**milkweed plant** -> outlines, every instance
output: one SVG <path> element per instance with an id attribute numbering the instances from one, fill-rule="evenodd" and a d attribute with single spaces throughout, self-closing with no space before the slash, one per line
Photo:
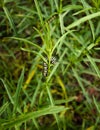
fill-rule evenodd
<path id="1" fill-rule="evenodd" d="M 100 102 L 99 104 L 100 96 L 99 92 L 100 80 L 100 58 L 99 54 L 100 48 L 100 0 L 70 0 L 66 1 L 62 0 L 47 0 L 49 1 L 41 0 L 27 1 L 15 0 L 2 0 L 0 4 L 0 31 L 0 87 L 0 130 L 40 130 L 44 129 L 49 130 L 53 129 L 62 130 L 75 130 L 79 129 L 84 130 L 96 130 L 100 128 Z"/>

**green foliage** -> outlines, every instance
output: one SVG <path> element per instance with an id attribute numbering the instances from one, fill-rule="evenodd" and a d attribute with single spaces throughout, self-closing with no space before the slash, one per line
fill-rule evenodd
<path id="1" fill-rule="evenodd" d="M 33 0 L 25 1 L 17 0 L 18 1 L 10 0 L 2 0 L 0 4 L 0 130 L 13 130 L 11 129 L 19 130 L 31 130 L 53 129 L 64 130 L 68 129 L 75 130 L 80 129 L 85 130 L 95 130 L 99 129 L 100 125 L 100 116 L 99 118 L 100 110 L 99 96 L 100 76 L 100 58 L 99 54 L 100 46 L 100 21 L 99 23 L 100 15 L 100 0 L 72 0 L 68 1 L 60 0 Z M 56 58 L 55 62 L 51 60 Z"/>

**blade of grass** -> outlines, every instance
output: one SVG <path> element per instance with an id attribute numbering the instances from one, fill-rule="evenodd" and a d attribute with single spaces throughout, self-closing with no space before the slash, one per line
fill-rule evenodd
<path id="1" fill-rule="evenodd" d="M 34 15 L 38 14 L 37 13 L 36 11 L 25 6 L 19 6 L 21 5 L 17 6 L 18 8 L 31 13 Z"/>
<path id="2" fill-rule="evenodd" d="M 61 14 L 59 14 L 60 25 L 61 31 L 62 36 L 63 35 L 65 30 L 64 29 L 64 25 L 63 20 L 64 22 L 63 17 L 63 15 Z"/>
<path id="3" fill-rule="evenodd" d="M 3 8 L 3 9 L 5 13 L 7 18 L 9 21 L 10 25 L 13 30 L 15 35 L 17 35 L 16 29 L 12 18 L 8 10 L 4 5 Z"/>
<path id="4" fill-rule="evenodd" d="M 31 103 L 31 107 L 33 107 L 34 103 L 35 103 L 38 92 L 41 86 L 41 80 L 39 80 L 38 84 L 35 91 L 33 96 L 32 99 Z"/>
<path id="5" fill-rule="evenodd" d="M 61 41 L 61 45 L 62 44 L 61 40 L 62 42 L 65 37 L 66 36 L 71 32 L 75 30 L 70 30 L 72 31 L 69 31 L 63 34 L 58 40 L 54 46 L 51 53 L 52 55 L 54 51 L 58 46 Z"/>
<path id="6" fill-rule="evenodd" d="M 58 0 L 54 0 L 57 11 L 58 11 L 59 6 L 58 5 Z"/>
<path id="7" fill-rule="evenodd" d="M 79 19 L 80 20 L 78 20 L 74 22 L 68 26 L 66 27 L 65 28 L 66 31 L 71 29 L 77 26 L 78 26 L 83 23 L 87 21 L 88 20 L 95 18 L 100 16 L 100 12 L 96 12 L 98 13 L 94 13 Z"/>
<path id="8" fill-rule="evenodd" d="M 23 84 L 24 76 L 24 69 L 23 69 L 19 79 L 18 82 L 16 91 L 14 97 L 14 115 L 16 113 L 17 109 L 19 102 L 18 104 L 19 100 L 20 94 Z"/>
<path id="9" fill-rule="evenodd" d="M 14 100 L 13 99 L 10 91 L 9 86 L 8 87 L 4 80 L 0 78 L 0 79 L 2 82 L 4 86 L 9 98 L 12 104 L 14 104 Z"/>
<path id="10" fill-rule="evenodd" d="M 35 4 L 38 14 L 38 15 L 40 19 L 41 25 L 43 26 L 44 25 L 43 18 L 39 5 L 38 1 L 36 0 L 34 0 Z"/>
<path id="11" fill-rule="evenodd" d="M 32 50 L 32 51 L 28 49 L 22 48 L 20 49 L 27 52 L 30 52 L 40 56 L 40 57 L 44 62 L 48 62 L 47 61 L 43 55 L 38 52 Z"/>
<path id="12" fill-rule="evenodd" d="M 32 119 L 37 130 L 40 130 L 40 128 L 36 119 L 32 118 L 34 119 Z"/>
<path id="13" fill-rule="evenodd" d="M 87 8 L 80 10 L 79 11 L 74 13 L 73 16 L 78 15 L 88 10 L 88 11 L 93 9 L 91 7 L 87 7 Z M 82 8 L 83 8 L 83 7 L 82 6 Z"/>
<path id="14" fill-rule="evenodd" d="M 3 104 L 1 108 L 0 106 L 0 117 L 5 110 L 6 110 L 9 105 L 9 103 L 7 101 L 4 105 Z"/>
<path id="15" fill-rule="evenodd" d="M 68 12 L 72 10 L 78 10 L 84 8 L 80 5 L 66 5 L 68 6 L 64 6 L 62 9 L 62 12 L 68 11 Z"/>
<path id="16" fill-rule="evenodd" d="M 55 106 L 53 98 L 49 87 L 51 87 L 47 84 L 49 83 L 46 83 L 46 87 L 47 91 L 50 101 L 52 107 L 54 107 Z M 58 127 L 59 130 L 61 130 L 61 128 L 60 119 L 56 113 L 53 114 L 56 120 Z"/>
<path id="17" fill-rule="evenodd" d="M 89 98 L 87 92 L 86 92 L 82 82 L 81 81 L 81 80 L 78 74 L 75 69 L 76 68 L 72 68 L 72 70 L 74 74 L 74 75 L 78 82 L 80 87 L 81 87 L 83 93 L 87 100 L 90 107 L 92 108 L 90 99 Z"/>
<path id="18" fill-rule="evenodd" d="M 2 82 L 4 86 L 8 96 L 10 100 L 14 107 L 15 103 L 14 105 L 14 98 L 13 100 L 14 97 L 12 95 L 8 85 L 7 84 L 4 80 L 0 78 L 0 79 Z M 21 113 L 20 109 L 18 107 L 17 111 L 20 113 Z"/>
<path id="19" fill-rule="evenodd" d="M 46 53 L 45 50 L 36 44 L 26 39 L 22 38 L 15 37 L 11 37 L 9 38 L 17 40 L 22 41 L 29 44 L 34 46 L 38 49 L 44 51 L 42 52 Z"/>
<path id="20" fill-rule="evenodd" d="M 50 107 L 42 109 L 43 110 L 37 110 L 39 111 L 32 112 L 25 114 L 23 114 L 17 117 L 10 119 L 5 122 L 1 124 L 1 128 L 9 128 L 14 126 L 15 125 L 21 124 L 22 123 L 31 119 L 40 117 L 41 116 L 49 114 L 53 114 L 58 113 L 64 110 L 69 109 L 64 107 L 65 106 L 58 106 L 60 107 L 56 106 L 50 106 Z"/>
<path id="21" fill-rule="evenodd" d="M 17 25 L 17 28 L 22 27 L 22 26 L 24 23 L 28 18 L 31 14 L 30 12 L 26 15 L 24 15 L 22 21 L 18 23 L 20 24 Z"/>
<path id="22" fill-rule="evenodd" d="M 45 40 L 43 36 L 43 33 L 35 27 L 32 28 L 37 31 L 37 32 L 41 38 L 43 42 L 43 44 L 45 44 Z"/>
<path id="23" fill-rule="evenodd" d="M 77 97 L 74 96 L 74 97 L 67 98 L 67 100 L 65 99 L 57 100 L 56 99 L 55 104 L 58 105 L 65 103 L 68 104 L 68 103 L 73 101 L 76 100 Z"/>
<path id="24" fill-rule="evenodd" d="M 100 79 L 100 71 L 93 59 L 87 54 L 87 57 L 93 67 L 97 74 Z"/>
<path id="25" fill-rule="evenodd" d="M 96 100 L 94 96 L 93 95 L 93 100 L 97 110 L 100 115 L 100 107 Z"/>
<path id="26" fill-rule="evenodd" d="M 94 26 L 91 20 L 89 20 L 89 22 L 92 34 L 93 38 L 93 40 L 95 40 L 94 27 Z M 85 9 L 87 8 L 87 4 L 86 4 L 85 0 L 81 0 L 82 3 Z M 88 10 L 85 12 L 87 16 L 89 15 L 89 11 Z"/>
<path id="27" fill-rule="evenodd" d="M 63 94 L 66 100 L 68 99 L 67 96 L 67 94 L 65 86 L 62 79 L 61 80 L 60 76 L 56 76 L 57 81 L 60 86 L 61 86 Z"/>

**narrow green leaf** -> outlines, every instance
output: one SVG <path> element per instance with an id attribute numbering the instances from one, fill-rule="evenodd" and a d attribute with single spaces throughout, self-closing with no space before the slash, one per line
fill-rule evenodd
<path id="1" fill-rule="evenodd" d="M 41 86 L 41 80 L 39 80 L 38 84 L 32 98 L 31 105 L 32 108 L 34 104 L 35 103 L 38 92 Z"/>
<path id="2" fill-rule="evenodd" d="M 14 101 L 11 94 L 9 87 L 5 82 L 3 79 L 0 79 L 2 82 L 4 86 L 9 98 L 12 104 L 14 104 Z"/>
<path id="3" fill-rule="evenodd" d="M 65 30 L 68 30 L 80 25 L 82 23 L 86 22 L 86 21 L 94 18 L 100 16 L 100 12 L 96 12 L 98 13 L 94 13 L 86 16 L 74 22 L 65 28 Z"/>
<path id="4" fill-rule="evenodd" d="M 72 101 L 76 100 L 76 99 L 75 95 L 74 97 L 71 97 L 66 100 L 67 99 L 56 100 L 55 103 L 56 105 L 66 103 L 72 102 Z"/>
<path id="5" fill-rule="evenodd" d="M 51 54 L 53 54 L 54 50 L 57 48 L 61 41 L 63 41 L 63 40 L 67 35 L 73 31 L 75 30 L 70 30 L 72 31 L 69 31 L 63 34 L 58 40 L 54 46 L 52 50 Z"/>
<path id="6" fill-rule="evenodd" d="M 38 16 L 39 16 L 42 27 L 44 24 L 42 14 L 40 9 L 39 4 L 37 0 L 34 0 L 36 8 L 38 12 Z"/>
<path id="7" fill-rule="evenodd" d="M 7 18 L 9 21 L 10 25 L 13 30 L 16 36 L 17 34 L 16 29 L 12 18 L 7 8 L 4 6 L 3 9 L 5 13 Z"/>
<path id="8" fill-rule="evenodd" d="M 79 11 L 74 13 L 73 16 L 78 15 L 88 10 L 88 11 L 93 9 L 90 7 L 88 8 L 87 8 L 80 10 Z"/>
<path id="9" fill-rule="evenodd" d="M 64 19 L 63 21 L 63 15 L 61 14 L 59 14 L 59 18 L 61 31 L 62 35 L 63 35 L 65 30 L 64 29 L 64 21 L 63 23 Z"/>
<path id="10" fill-rule="evenodd" d="M 4 86 L 8 96 L 12 104 L 15 105 L 13 97 L 10 90 L 8 85 L 7 84 L 4 80 L 0 78 L 0 79 L 2 82 Z M 17 109 L 19 113 L 21 113 L 20 109 L 19 108 Z"/>
<path id="11" fill-rule="evenodd" d="M 100 115 L 100 107 L 96 100 L 94 96 L 93 95 L 93 100 L 97 110 Z"/>
<path id="12" fill-rule="evenodd" d="M 14 105 L 15 103 L 14 108 L 14 112 L 15 114 L 18 106 L 18 103 L 20 95 L 20 91 L 21 91 L 23 85 L 24 75 L 24 69 L 23 69 L 19 79 L 18 82 L 17 88 L 14 96 Z"/>
<path id="13" fill-rule="evenodd" d="M 51 114 L 59 113 L 60 112 L 69 109 L 64 107 L 65 106 L 58 106 L 60 107 L 56 106 L 51 107 L 53 106 L 46 108 L 44 108 L 44 109 L 33 112 L 32 112 L 18 116 L 18 117 L 7 120 L 6 122 L 1 124 L 1 128 L 6 128 L 13 127 L 15 125 L 20 124 L 31 119 L 39 117 L 44 115 Z"/>
<path id="14" fill-rule="evenodd" d="M 52 96 L 48 83 L 47 83 L 46 87 L 49 98 L 52 108 L 53 107 L 55 106 L 53 97 Z M 61 127 L 59 117 L 57 113 L 55 113 L 53 114 L 56 120 L 58 126 L 58 130 L 60 130 Z"/>
<path id="15" fill-rule="evenodd" d="M 27 52 L 30 52 L 40 56 L 43 61 L 47 63 L 47 59 L 39 52 L 33 51 L 32 49 L 32 51 L 28 49 L 22 48 L 20 49 Z"/>
<path id="16" fill-rule="evenodd" d="M 58 0 L 54 0 L 57 11 L 59 7 L 58 6 Z"/>
<path id="17" fill-rule="evenodd" d="M 63 12 L 73 10 L 78 10 L 84 8 L 80 5 L 69 5 L 65 6 L 62 8 Z"/>
<path id="18" fill-rule="evenodd" d="M 42 32 L 35 27 L 32 28 L 35 29 L 41 38 L 43 42 L 43 44 L 47 44 L 45 43 L 46 41 L 45 36 L 44 38 Z M 46 34 L 46 36 L 47 36 L 47 35 Z"/>
<path id="19" fill-rule="evenodd" d="M 9 104 L 7 101 L 1 108 L 0 106 L 0 115 L 6 110 Z"/>
<path id="20" fill-rule="evenodd" d="M 46 53 L 43 48 L 42 48 L 36 44 L 26 39 L 22 38 L 14 37 L 9 37 L 16 40 L 22 41 L 29 44 L 34 46 L 38 49 L 44 51 L 42 52 Z"/>
<path id="21" fill-rule="evenodd" d="M 87 57 L 93 67 L 97 74 L 100 79 L 100 71 L 98 67 L 92 58 L 88 55 L 87 56 Z"/>
<path id="22" fill-rule="evenodd" d="M 91 30 L 93 36 L 93 40 L 95 40 L 94 27 L 94 26 L 91 20 L 89 20 L 89 22 Z M 81 0 L 81 1 L 83 5 L 85 10 L 87 7 L 87 2 L 86 4 L 85 0 Z M 86 11 L 85 12 L 87 16 L 89 15 L 89 11 L 88 10 Z"/>

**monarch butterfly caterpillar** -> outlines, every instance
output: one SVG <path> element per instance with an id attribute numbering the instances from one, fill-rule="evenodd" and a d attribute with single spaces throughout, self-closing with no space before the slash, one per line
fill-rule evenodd
<path id="1" fill-rule="evenodd" d="M 50 62 L 52 63 L 50 64 L 55 64 L 56 62 L 56 57 L 52 56 Z"/>
<path id="2" fill-rule="evenodd" d="M 49 24 L 57 17 L 57 14 L 54 14 L 54 15 L 50 17 L 47 21 L 48 25 Z"/>
<path id="3" fill-rule="evenodd" d="M 43 76 L 46 77 L 48 73 L 48 64 L 45 62 L 43 62 Z"/>
<path id="4" fill-rule="evenodd" d="M 48 63 L 44 62 L 43 63 L 43 76 L 46 77 L 47 77 L 48 73 Z M 56 62 L 56 57 L 52 56 L 50 62 L 51 64 L 55 64 Z"/>

